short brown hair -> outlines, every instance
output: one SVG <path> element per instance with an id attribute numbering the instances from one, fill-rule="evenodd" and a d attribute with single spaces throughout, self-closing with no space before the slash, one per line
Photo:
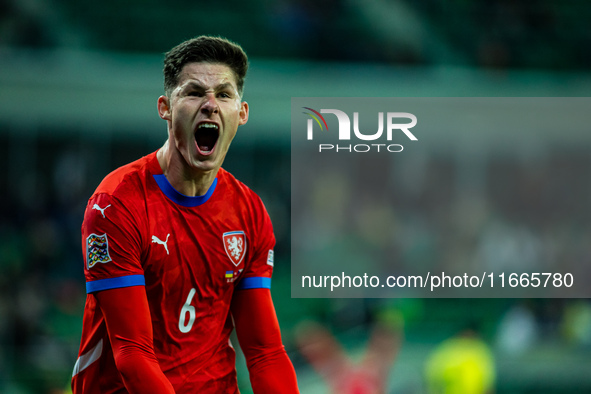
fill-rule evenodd
<path id="1" fill-rule="evenodd" d="M 164 88 L 167 95 L 169 96 L 178 83 L 180 74 L 184 66 L 188 63 L 198 62 L 219 63 L 226 65 L 232 70 L 235 76 L 238 92 L 240 96 L 242 96 L 244 81 L 248 68 L 248 59 L 246 54 L 242 48 L 237 44 L 225 38 L 210 36 L 200 36 L 195 38 L 185 41 L 173 48 L 165 54 L 163 74 L 164 72 Z"/>

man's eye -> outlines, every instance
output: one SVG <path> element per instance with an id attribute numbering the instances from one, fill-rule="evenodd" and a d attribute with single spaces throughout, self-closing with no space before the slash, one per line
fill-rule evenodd
<path id="1" fill-rule="evenodd" d="M 186 95 L 191 96 L 200 97 L 203 95 L 199 92 L 195 91 L 191 91 Z"/>
<path id="2" fill-rule="evenodd" d="M 225 92 L 221 92 L 220 94 L 219 92 L 219 97 L 224 98 L 229 98 L 232 96 L 229 93 Z"/>

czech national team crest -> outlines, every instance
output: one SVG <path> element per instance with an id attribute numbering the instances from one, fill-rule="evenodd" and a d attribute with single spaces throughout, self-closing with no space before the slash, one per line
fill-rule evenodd
<path id="1" fill-rule="evenodd" d="M 235 266 L 237 266 L 241 263 L 244 258 L 246 251 L 246 239 L 244 231 L 233 231 L 229 232 L 223 233 L 223 237 L 224 248 L 228 256 Z"/>
<path id="2" fill-rule="evenodd" d="M 99 235 L 93 233 L 88 236 L 86 240 L 87 258 L 87 266 L 89 270 L 91 268 L 98 263 L 107 263 L 112 261 L 109 254 L 108 245 L 108 241 L 107 234 Z"/>

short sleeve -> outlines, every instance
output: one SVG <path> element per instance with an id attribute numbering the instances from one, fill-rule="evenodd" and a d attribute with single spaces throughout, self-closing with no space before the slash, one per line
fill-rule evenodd
<path id="1" fill-rule="evenodd" d="M 256 195 L 255 204 L 253 210 L 255 214 L 253 219 L 252 238 L 252 252 L 245 267 L 245 271 L 237 285 L 236 289 L 240 290 L 256 288 L 270 288 L 274 262 L 274 256 L 275 238 L 271 221 L 267 211 L 259 197 Z"/>
<path id="2" fill-rule="evenodd" d="M 127 206 L 113 196 L 106 194 L 97 194 L 90 199 L 86 209 L 82 229 L 82 248 L 85 265 L 84 269 L 86 281 L 87 293 L 116 288 L 141 285 L 145 285 L 144 272 L 141 263 L 141 237 L 137 223 L 139 218 L 130 211 Z"/>

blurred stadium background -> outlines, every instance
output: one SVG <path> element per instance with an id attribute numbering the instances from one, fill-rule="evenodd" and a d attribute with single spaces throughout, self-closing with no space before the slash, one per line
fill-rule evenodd
<path id="1" fill-rule="evenodd" d="M 271 213 L 278 240 L 273 292 L 286 346 L 298 372 L 302 393 L 329 393 L 329 378 L 310 365 L 310 345 L 327 351 L 339 341 L 350 358 L 360 362 L 377 326 L 391 341 L 380 342 L 394 360 L 388 371 L 386 393 L 469 392 L 525 393 L 591 393 L 591 305 L 587 299 L 465 299 L 335 300 L 290 298 L 290 97 L 304 96 L 590 96 L 591 34 L 591 4 L 582 0 L 554 2 L 547 0 L 426 0 L 308 1 L 198 2 L 114 1 L 4 0 L 0 2 L 0 204 L 0 393 L 59 393 L 66 390 L 77 355 L 84 299 L 80 229 L 85 203 L 101 179 L 113 169 L 159 148 L 166 138 L 165 126 L 156 114 L 156 98 L 162 93 L 161 54 L 182 40 L 201 34 L 220 34 L 240 43 L 252 59 L 244 97 L 251 105 L 250 123 L 240 129 L 224 166 L 261 195 Z M 422 187 L 407 185 L 413 206 L 409 230 L 416 241 L 399 257 L 417 261 L 437 257 L 440 229 L 453 224 L 458 233 L 446 234 L 456 256 L 472 256 L 481 249 L 494 261 L 498 249 L 507 264 L 541 258 L 550 246 L 553 258 L 586 265 L 591 262 L 590 196 L 591 155 L 589 143 L 571 142 L 567 131 L 556 149 L 544 149 L 523 159 L 520 155 L 487 150 L 479 172 L 488 210 L 452 191 L 467 186 L 461 164 L 451 155 L 421 158 Z M 495 227 L 478 226 L 465 214 L 466 223 L 452 222 L 458 207 L 468 207 L 478 219 L 485 215 L 495 220 Z M 247 374 L 241 360 L 239 375 L 243 393 L 250 392 Z M 311 320 L 333 333 L 310 335 Z M 336 339 L 325 347 L 309 342 L 315 338 L 330 343 L 332 334 Z M 574 173 L 582 182 L 571 182 Z"/>

